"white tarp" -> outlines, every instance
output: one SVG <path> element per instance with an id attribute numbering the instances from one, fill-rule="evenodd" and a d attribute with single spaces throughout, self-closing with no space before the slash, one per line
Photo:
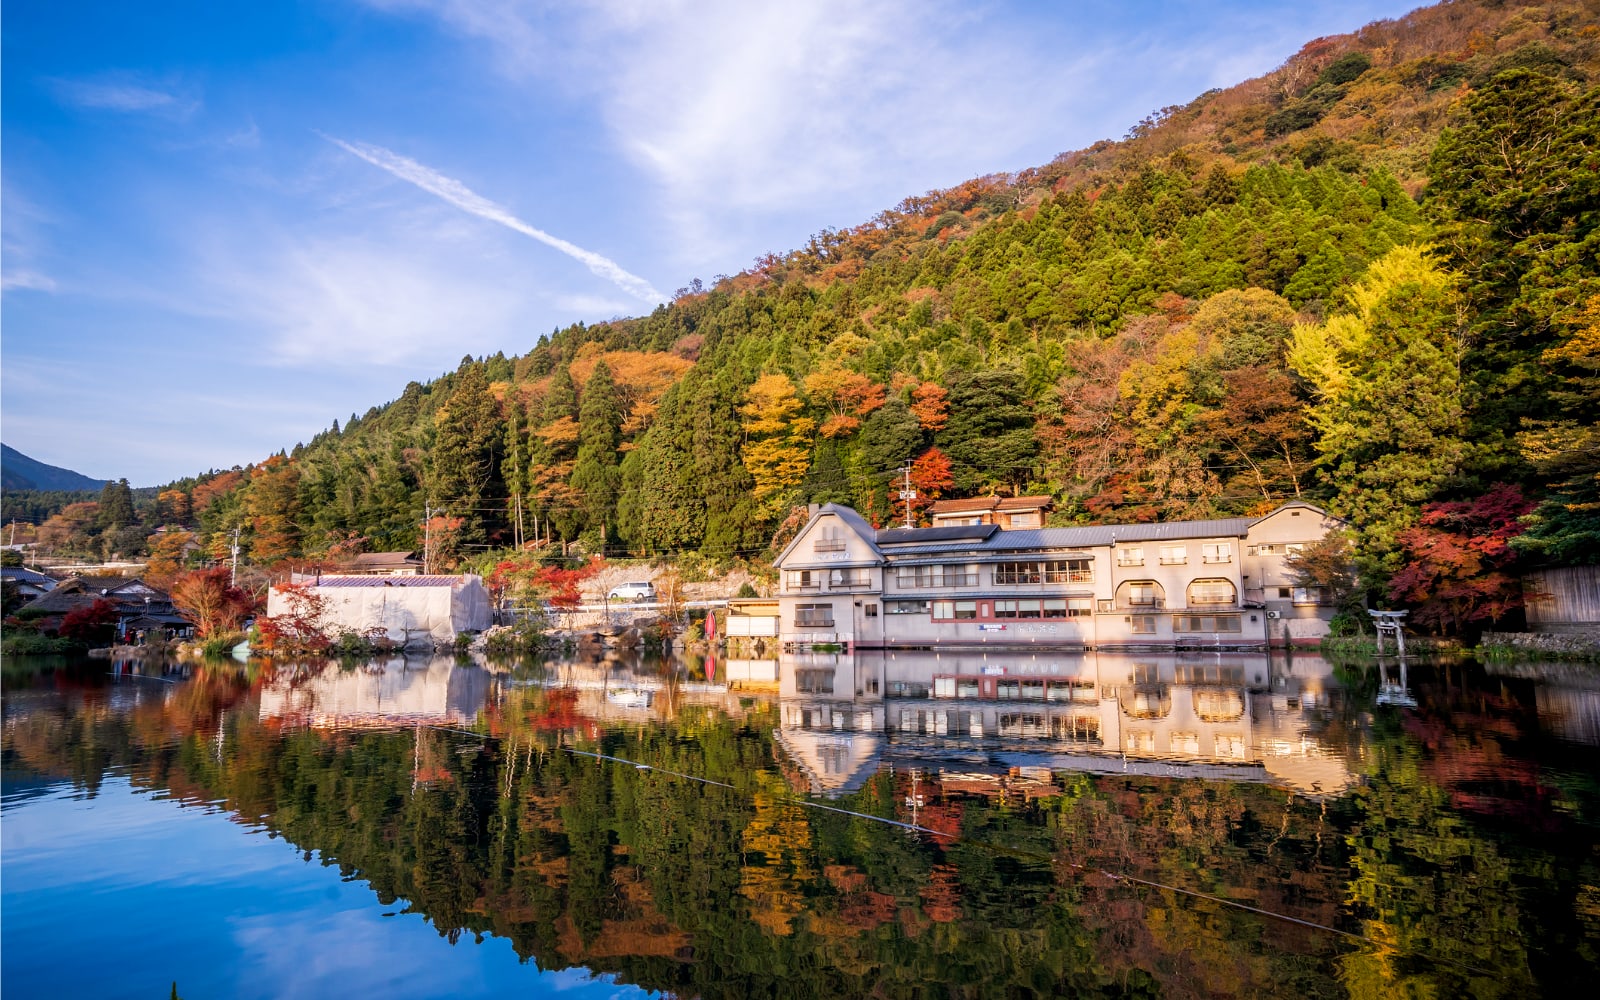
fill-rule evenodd
<path id="1" fill-rule="evenodd" d="M 308 580 L 309 589 L 327 602 L 322 624 L 328 632 L 354 631 L 361 634 L 375 627 L 382 627 L 391 641 L 398 643 L 450 643 L 462 631 L 484 631 L 493 624 L 489 595 L 478 576 L 380 577 L 332 577 L 325 575 L 318 581 Z M 268 616 L 281 615 L 289 609 L 284 593 L 274 586 L 269 594 Z"/>

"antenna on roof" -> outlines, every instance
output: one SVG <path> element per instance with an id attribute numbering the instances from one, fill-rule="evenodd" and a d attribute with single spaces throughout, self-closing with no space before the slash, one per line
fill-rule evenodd
<path id="1" fill-rule="evenodd" d="M 916 491 L 912 488 L 910 478 L 910 467 L 909 463 L 901 467 L 904 478 L 904 485 L 899 494 L 899 498 L 906 502 L 906 509 L 904 527 L 909 530 L 914 527 L 913 520 L 913 502 L 917 496 Z"/>

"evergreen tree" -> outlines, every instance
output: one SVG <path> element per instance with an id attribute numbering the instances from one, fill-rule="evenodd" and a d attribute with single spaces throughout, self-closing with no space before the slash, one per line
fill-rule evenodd
<path id="1" fill-rule="evenodd" d="M 602 542 L 615 531 L 615 515 L 621 478 L 618 466 L 618 447 L 621 441 L 622 405 L 609 367 L 601 360 L 584 386 L 579 417 L 580 437 L 576 462 L 570 484 L 578 494 L 583 529 L 597 531 Z"/>
<path id="2" fill-rule="evenodd" d="M 128 526 L 135 522 L 135 513 L 132 493 L 128 480 L 124 478 L 115 481 L 107 482 L 101 492 L 97 519 L 98 525 L 102 530 L 109 531 Z"/>
<path id="3" fill-rule="evenodd" d="M 923 447 L 923 431 L 916 416 L 903 400 L 897 397 L 890 399 L 866 419 L 862 426 L 858 440 L 860 456 L 870 473 L 885 473 L 894 471 L 909 462 Z"/>
<path id="4" fill-rule="evenodd" d="M 992 369 L 966 373 L 952 382 L 949 388 L 950 411 L 947 425 L 938 435 L 938 445 L 953 462 L 956 489 L 972 492 L 1001 485 L 1021 486 L 1031 480 L 1038 450 L 1032 414 L 1021 387 L 1021 378 L 1015 370 Z"/>
<path id="5" fill-rule="evenodd" d="M 455 386 L 449 401 L 437 416 L 437 432 L 432 452 L 432 474 L 429 486 L 429 499 L 435 511 L 463 519 L 458 541 L 465 545 L 486 545 L 495 519 L 488 517 L 487 504 L 504 496 L 504 485 L 499 476 L 504 439 L 497 402 L 489 391 L 482 366 L 465 358 L 455 377 Z"/>

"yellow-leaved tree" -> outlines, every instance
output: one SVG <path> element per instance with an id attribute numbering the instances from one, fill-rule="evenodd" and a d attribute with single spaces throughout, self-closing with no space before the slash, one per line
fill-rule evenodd
<path id="1" fill-rule="evenodd" d="M 1461 373 L 1462 339 L 1457 278 L 1432 260 L 1422 247 L 1401 245 L 1377 260 L 1348 292 L 1346 308 L 1321 323 L 1296 324 L 1289 349 L 1289 365 L 1309 383 L 1316 398 L 1307 415 L 1317 433 L 1316 448 L 1336 495 L 1329 507 L 1354 523 L 1362 539 L 1357 561 L 1370 580 L 1384 579 L 1398 567 L 1398 535 L 1417 521 L 1418 511 L 1458 469 L 1465 454 Z"/>
<path id="2" fill-rule="evenodd" d="M 753 496 L 765 516 L 775 516 L 791 503 L 809 465 L 811 437 L 815 424 L 810 418 L 799 415 L 804 406 L 791 380 L 781 373 L 767 373 L 757 379 L 745 393 L 744 402 L 738 409 L 745 436 L 740 458 L 755 482 Z"/>

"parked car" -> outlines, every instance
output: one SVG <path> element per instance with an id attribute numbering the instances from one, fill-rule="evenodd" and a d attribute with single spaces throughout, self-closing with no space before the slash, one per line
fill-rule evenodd
<path id="1" fill-rule="evenodd" d="M 657 594 L 653 584 L 647 581 L 623 583 L 613 588 L 607 595 L 608 600 L 614 600 L 634 602 L 652 602 L 656 600 Z"/>

